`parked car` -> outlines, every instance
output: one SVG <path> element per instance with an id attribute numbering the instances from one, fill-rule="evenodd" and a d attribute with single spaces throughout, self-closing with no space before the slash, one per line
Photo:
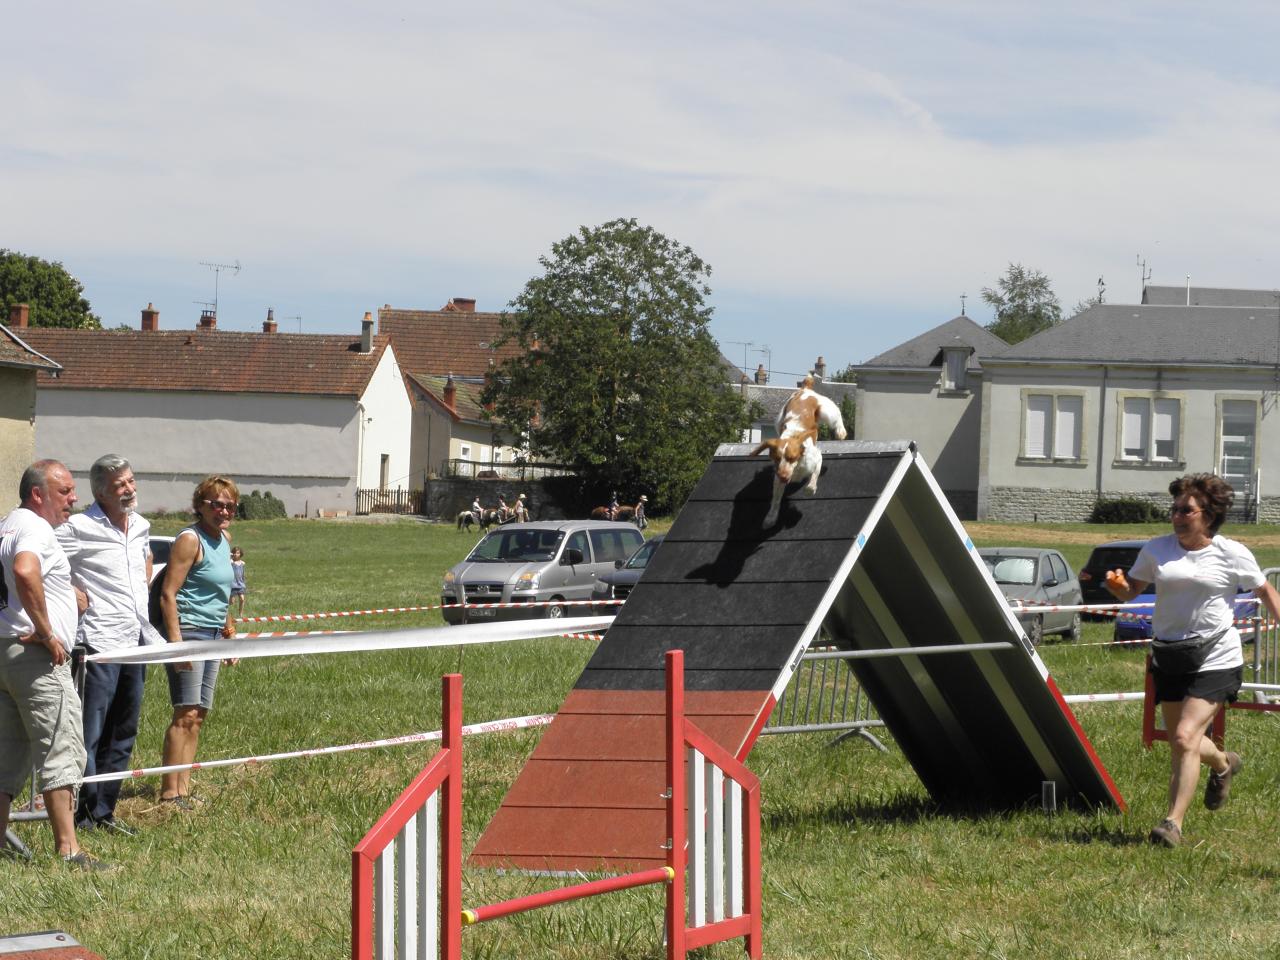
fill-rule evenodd
<path id="1" fill-rule="evenodd" d="M 1153 638 L 1152 615 L 1153 607 L 1148 608 L 1131 611 L 1139 617 L 1118 617 L 1115 621 L 1113 629 L 1113 642 L 1117 643 L 1149 640 Z M 1253 591 L 1240 590 L 1235 600 L 1235 618 L 1240 621 L 1254 616 L 1259 606 L 1255 601 Z M 1156 597 L 1155 587 L 1152 583 L 1145 592 L 1135 597 L 1130 603 L 1147 603 L 1154 604 Z M 1241 638 L 1247 642 L 1253 637 L 1253 632 L 1248 626 L 1240 626 Z"/>
<path id="2" fill-rule="evenodd" d="M 152 573 L 149 589 L 149 621 L 163 632 L 163 618 L 159 603 L 164 571 L 166 567 L 174 537 L 153 535 L 149 539 L 149 545 L 153 558 Z"/>
<path id="3" fill-rule="evenodd" d="M 657 548 L 665 538 L 665 534 L 659 534 L 646 541 L 624 562 L 619 560 L 615 564 L 615 570 L 598 578 L 591 598 L 596 601 L 625 600 L 641 577 Z M 620 606 L 616 604 L 603 604 L 598 608 L 593 607 L 593 611 L 599 615 L 615 614 Z"/>
<path id="4" fill-rule="evenodd" d="M 1006 547 L 979 548 L 979 553 L 1006 599 L 1036 606 L 1077 606 L 1082 603 L 1081 588 L 1068 563 L 1059 551 L 1050 549 Z M 1060 634 L 1073 641 L 1078 640 L 1081 634 L 1081 615 L 1075 611 L 1017 614 L 1031 642 L 1037 646 L 1045 634 Z"/>
<path id="5" fill-rule="evenodd" d="M 634 526 L 606 521 L 574 520 L 507 524 L 490 531 L 472 550 L 468 556 L 445 574 L 441 589 L 441 604 L 478 603 L 507 603 L 516 605 L 552 601 L 591 600 L 598 577 L 614 571 L 616 561 L 625 561 L 645 542 L 642 534 Z M 507 620 L 541 617 L 557 618 L 573 612 L 589 616 L 591 607 L 566 607 L 552 602 L 549 606 L 442 610 L 446 623 Z"/>
<path id="6" fill-rule="evenodd" d="M 1120 569 L 1126 572 L 1131 568 L 1146 540 L 1115 540 L 1096 546 L 1078 576 L 1084 603 L 1091 605 L 1111 604 L 1116 602 L 1115 597 L 1105 588 L 1105 576 L 1109 570 Z"/>

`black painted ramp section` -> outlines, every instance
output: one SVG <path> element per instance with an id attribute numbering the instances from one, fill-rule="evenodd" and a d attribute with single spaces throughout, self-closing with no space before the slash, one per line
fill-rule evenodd
<path id="1" fill-rule="evenodd" d="M 663 862 L 662 653 L 684 649 L 689 712 L 726 749 L 744 758 L 820 625 L 845 649 L 864 650 L 1009 641 L 1007 650 L 852 661 L 858 678 L 933 797 L 969 806 L 1010 807 L 1040 800 L 1042 781 L 1054 780 L 1059 800 L 1111 805 L 1123 803 L 928 472 L 909 443 L 823 443 L 824 466 L 816 496 L 792 487 L 774 523 L 765 525 L 772 495 L 772 464 L 745 445 L 722 446 L 472 854 L 473 864 L 553 871 L 635 869 Z"/>

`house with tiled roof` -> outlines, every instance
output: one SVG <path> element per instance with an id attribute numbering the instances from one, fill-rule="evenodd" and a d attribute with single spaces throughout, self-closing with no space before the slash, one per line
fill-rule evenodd
<path id="1" fill-rule="evenodd" d="M 60 364 L 31 346 L 13 330 L 27 327 L 29 308 L 27 304 L 14 304 L 10 312 L 10 327 L 0 326 L 0 516 L 18 504 L 18 487 L 22 472 L 35 459 L 36 381 L 38 372 L 57 373 L 62 369 Z"/>
<path id="2" fill-rule="evenodd" d="M 515 343 L 496 348 L 492 345 L 501 332 L 501 313 L 477 311 L 475 299 L 455 297 L 439 310 L 402 309 L 385 305 L 378 313 L 378 332 L 393 343 L 413 404 L 411 471 L 420 486 L 430 476 L 455 474 L 471 475 L 511 463 L 518 451 L 508 434 L 487 416 L 479 397 L 487 375 L 497 364 L 520 353 Z"/>
<path id="3" fill-rule="evenodd" d="M 358 335 L 281 334 L 269 313 L 261 332 L 220 331 L 210 310 L 190 329 L 160 329 L 159 313 L 148 304 L 138 330 L 23 329 L 18 332 L 33 349 L 60 358 L 61 372 L 37 374 L 35 454 L 62 459 L 80 480 L 97 457 L 110 451 L 127 457 L 133 465 L 144 509 L 187 510 L 195 483 L 210 473 L 230 474 L 245 491 L 272 492 L 294 514 L 356 510 L 356 488 L 409 489 L 411 403 L 389 337 L 375 334 L 369 313 Z"/>
<path id="4" fill-rule="evenodd" d="M 959 517 L 971 519 L 977 515 L 980 472 L 979 441 L 984 371 L 980 356 L 997 356 L 1009 347 L 1004 341 L 962 314 L 852 368 L 856 379 L 856 421 L 852 435 L 859 440 L 914 440 Z"/>
<path id="5" fill-rule="evenodd" d="M 1140 304 L 1098 304 L 1011 347 L 969 321 L 950 321 L 856 368 L 858 383 L 858 439 L 915 439 L 961 516 L 1014 521 L 1078 521 L 1086 519 L 1099 499 L 1136 498 L 1167 507 L 1169 482 L 1187 472 L 1214 472 L 1234 486 L 1238 516 L 1280 522 L 1280 306 L 1274 291 L 1225 288 L 1148 286 Z M 977 473 L 972 513 L 962 508 L 969 502 L 952 494 L 953 467 Z"/>

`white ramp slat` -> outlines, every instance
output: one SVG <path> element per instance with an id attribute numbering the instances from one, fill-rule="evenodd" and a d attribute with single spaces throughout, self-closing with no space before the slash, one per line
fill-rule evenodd
<path id="1" fill-rule="evenodd" d="M 706 874 L 706 826 L 705 815 L 706 795 L 705 766 L 703 755 L 695 749 L 688 748 L 688 825 L 687 834 L 688 898 L 689 925 L 696 928 L 706 924 L 707 881 Z"/>
<path id="2" fill-rule="evenodd" d="M 395 930 L 394 921 L 394 874 L 395 862 L 394 845 L 389 845 L 378 857 L 375 866 L 374 888 L 375 908 L 374 924 L 375 960 L 391 960 L 394 953 Z"/>
<path id="3" fill-rule="evenodd" d="M 744 871 L 743 804 L 742 786 L 735 781 L 729 780 L 726 801 L 726 818 L 725 829 L 729 852 L 729 916 L 734 917 L 741 916 L 744 912 Z"/>
<path id="4" fill-rule="evenodd" d="M 709 836 L 708 867 L 710 882 L 708 886 L 710 918 L 713 923 L 726 919 L 726 906 L 724 812 L 725 795 L 724 788 L 724 772 L 708 760 L 708 802 L 707 831 Z"/>
<path id="5" fill-rule="evenodd" d="M 398 834 L 395 841 L 396 853 L 396 908 L 397 960 L 413 960 L 417 950 L 418 925 L 415 907 L 417 899 L 417 816 L 407 822 Z"/>
<path id="6" fill-rule="evenodd" d="M 433 960 L 439 956 L 439 874 L 438 851 L 439 837 L 438 788 L 427 800 L 416 816 L 418 824 L 418 870 L 419 874 L 417 910 L 419 927 L 421 934 L 418 940 L 417 960 Z"/>

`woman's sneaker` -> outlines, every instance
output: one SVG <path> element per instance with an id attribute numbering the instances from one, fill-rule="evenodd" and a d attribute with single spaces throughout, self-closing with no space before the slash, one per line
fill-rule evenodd
<path id="1" fill-rule="evenodd" d="M 1243 761 L 1240 755 L 1234 752 L 1227 752 L 1228 769 L 1222 773 L 1210 772 L 1204 798 L 1205 807 L 1210 810 L 1216 810 L 1222 807 L 1229 797 L 1230 786 L 1233 776 L 1243 768 Z"/>
<path id="2" fill-rule="evenodd" d="M 1179 846 L 1182 841 L 1182 834 L 1178 825 L 1170 819 L 1166 819 L 1151 831 L 1149 838 L 1152 844 L 1171 848 Z"/>

